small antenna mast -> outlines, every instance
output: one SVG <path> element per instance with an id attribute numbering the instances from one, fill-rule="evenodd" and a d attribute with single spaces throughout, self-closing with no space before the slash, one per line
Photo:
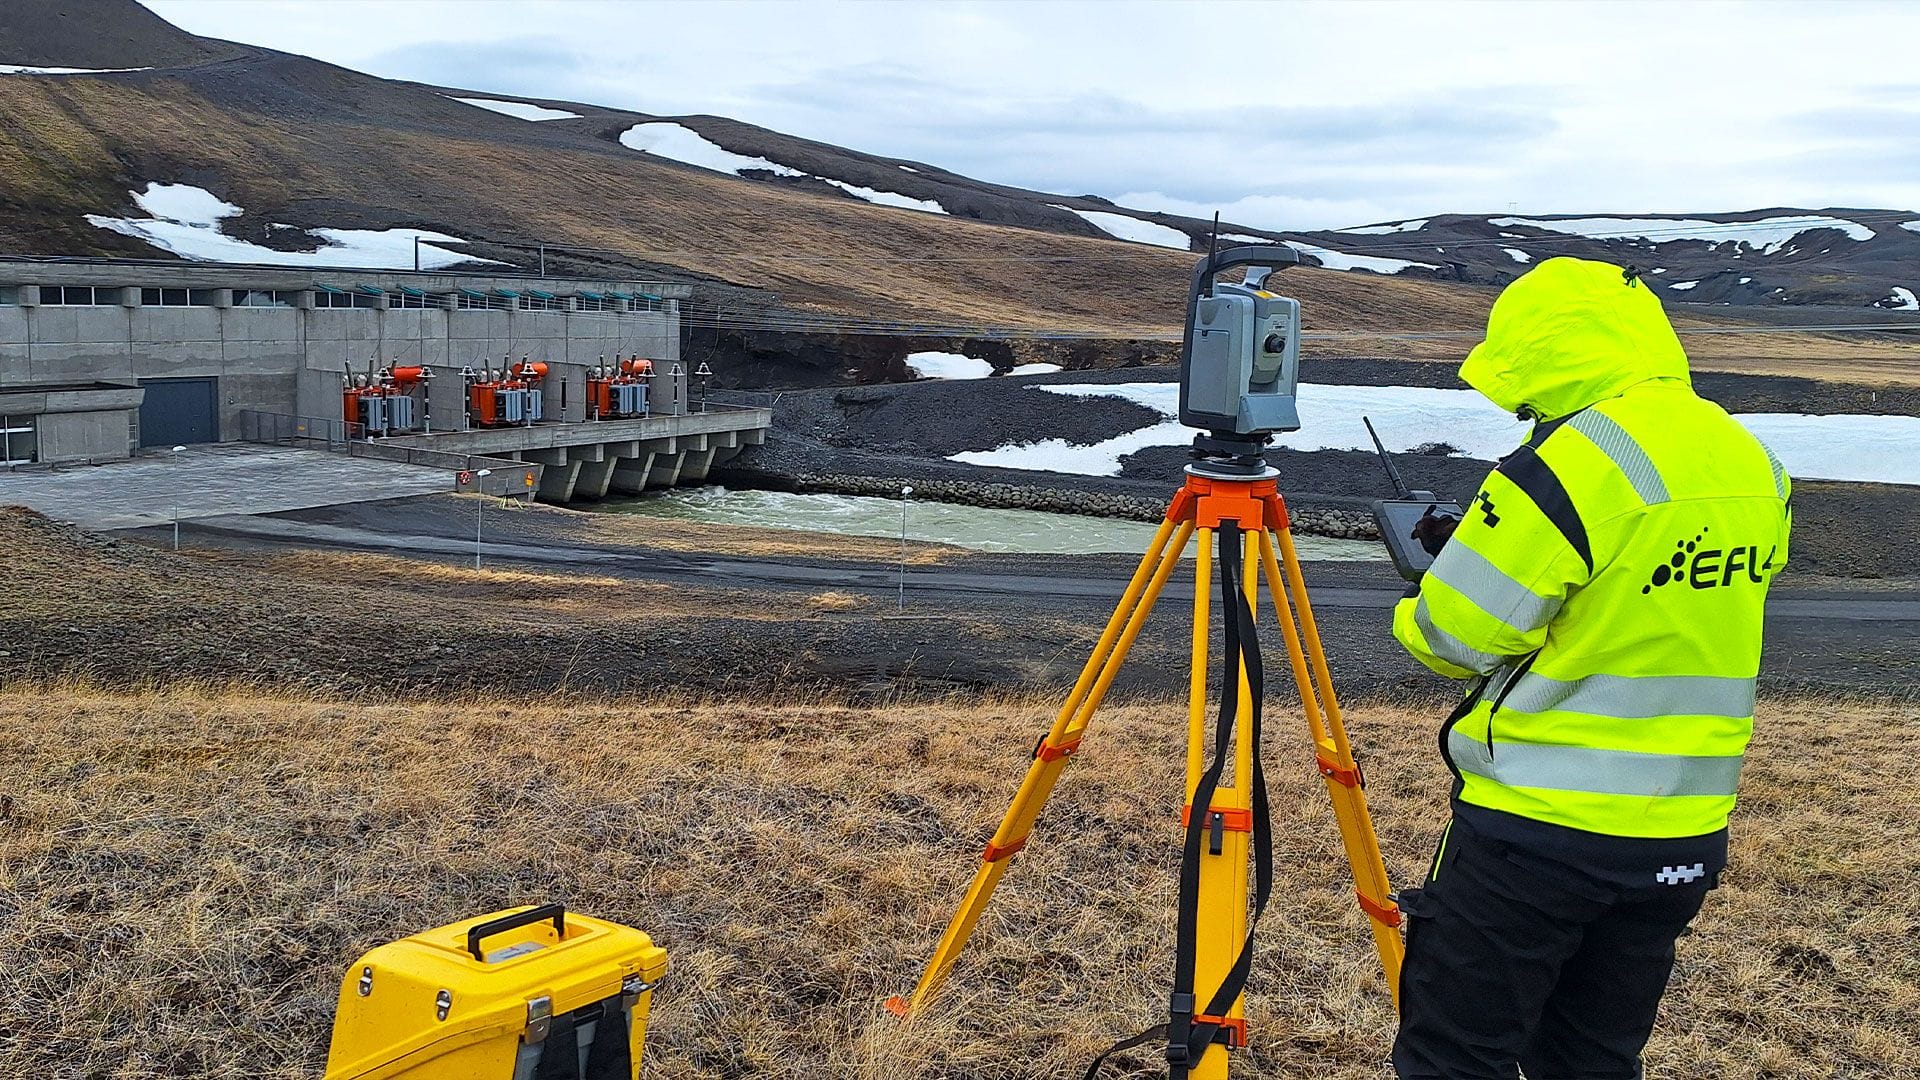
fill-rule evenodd
<path id="1" fill-rule="evenodd" d="M 1213 294 L 1214 278 L 1214 263 L 1216 258 L 1220 227 L 1220 213 L 1217 209 L 1213 217 L 1209 240 L 1209 256 L 1207 262 L 1207 289 L 1206 296 L 1210 298 Z"/>
<path id="2" fill-rule="evenodd" d="M 1409 498 L 1411 493 L 1401 477 L 1368 418 L 1363 416 L 1363 420 L 1380 458 L 1398 495 L 1403 498 Z"/>

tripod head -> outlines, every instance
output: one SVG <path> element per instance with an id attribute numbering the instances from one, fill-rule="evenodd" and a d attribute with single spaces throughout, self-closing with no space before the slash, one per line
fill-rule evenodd
<path id="1" fill-rule="evenodd" d="M 1206 433 L 1195 437 L 1188 472 L 1227 480 L 1273 476 L 1262 455 L 1272 433 L 1299 429 L 1296 399 L 1300 321 L 1300 302 L 1265 290 L 1265 279 L 1274 271 L 1299 264 L 1299 255 L 1285 246 L 1244 246 L 1211 253 L 1196 266 L 1191 285 L 1180 359 L 1179 420 Z M 1245 283 L 1218 283 L 1220 272 L 1242 266 L 1250 267 Z"/>

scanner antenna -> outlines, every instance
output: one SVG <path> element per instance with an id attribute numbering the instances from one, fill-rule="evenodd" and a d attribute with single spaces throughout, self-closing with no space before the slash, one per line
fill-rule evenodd
<path id="1" fill-rule="evenodd" d="M 1207 274 L 1206 297 L 1211 298 L 1213 294 L 1215 272 L 1214 268 L 1220 227 L 1220 213 L 1217 209 L 1213 217 L 1209 240 L 1209 256 L 1207 262 Z"/>

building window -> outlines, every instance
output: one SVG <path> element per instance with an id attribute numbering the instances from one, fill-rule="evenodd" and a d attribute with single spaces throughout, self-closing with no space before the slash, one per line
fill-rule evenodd
<path id="1" fill-rule="evenodd" d="M 63 286 L 41 286 L 41 304 L 48 306 L 110 306 L 119 304 L 119 287 Z"/>
<path id="2" fill-rule="evenodd" d="M 319 308 L 376 308 L 380 306 L 376 297 L 355 293 L 340 293 L 321 291 L 316 291 L 314 295 L 314 307 Z"/>
<path id="3" fill-rule="evenodd" d="M 464 294 L 458 294 L 455 299 L 457 310 L 484 310 L 492 307 L 491 298 L 484 296 L 475 297 Z"/>
<path id="4" fill-rule="evenodd" d="M 7 465 L 30 463 L 37 460 L 37 443 L 33 416 L 0 416 L 0 460 Z"/>
<path id="5" fill-rule="evenodd" d="M 517 301 L 517 305 L 520 310 L 538 311 L 549 311 L 562 309 L 558 298 L 546 298 L 527 295 L 521 295 Z"/>
<path id="6" fill-rule="evenodd" d="M 7 306 L 18 305 L 18 289 L 14 286 L 0 286 L 0 306 Z"/>
<path id="7" fill-rule="evenodd" d="M 613 310 L 612 302 L 602 297 L 575 296 L 575 310 L 584 311 L 601 312 Z"/>
<path id="8" fill-rule="evenodd" d="M 234 296 L 234 307 L 269 308 L 292 308 L 297 306 L 298 293 L 294 291 L 260 290 L 236 290 Z"/>
<path id="9" fill-rule="evenodd" d="M 414 309 L 439 308 L 446 306 L 440 297 L 423 293 L 419 295 L 403 291 L 399 291 L 389 295 L 389 308 Z"/>

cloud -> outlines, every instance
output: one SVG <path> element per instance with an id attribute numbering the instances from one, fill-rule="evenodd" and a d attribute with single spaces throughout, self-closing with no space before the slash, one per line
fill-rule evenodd
<path id="1" fill-rule="evenodd" d="M 378 18 L 343 16 L 339 0 L 276 0 L 272 19 L 237 22 L 222 0 L 145 0 L 187 30 L 301 52 L 361 69 L 508 96 L 571 100 L 664 115 L 711 113 L 871 153 L 921 160 L 984 180 L 1075 194 L 1140 193 L 1167 205 L 1232 206 L 1250 224 L 1410 218 L 1448 211 L 1706 211 L 1858 201 L 1860 192 L 1892 205 L 1920 204 L 1920 175 L 1907 148 L 1920 143 L 1911 36 L 1891 31 L 1910 10 L 1901 4 L 1747 5 L 1562 1 L 1552 5 L 1380 0 L 1366 5 L 1184 3 L 1172 19 L 1164 3 L 896 4 L 656 2 L 642 5 L 543 0 L 539 4 L 428 0 L 382 5 Z M 1713 58 L 1783 57 L 1759 76 Z"/>

